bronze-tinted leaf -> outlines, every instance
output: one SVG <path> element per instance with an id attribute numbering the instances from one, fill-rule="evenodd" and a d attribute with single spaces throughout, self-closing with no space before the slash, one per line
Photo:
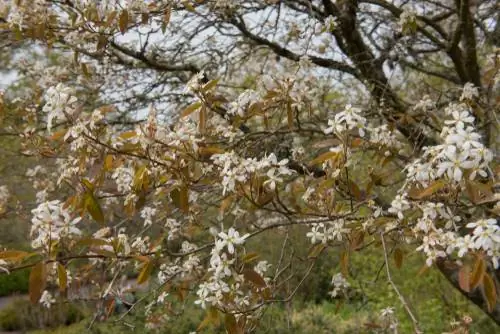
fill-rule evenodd
<path id="1" fill-rule="evenodd" d="M 404 255 L 401 249 L 400 248 L 396 248 L 394 251 L 394 255 L 393 253 L 396 268 L 401 268 L 402 266 Z"/>
<path id="2" fill-rule="evenodd" d="M 189 115 L 198 109 L 202 106 L 202 103 L 198 101 L 190 105 L 184 109 L 181 113 L 181 117 L 185 117 Z"/>
<path id="3" fill-rule="evenodd" d="M 242 260 L 243 263 L 250 263 L 258 259 L 261 256 L 257 253 L 255 252 L 252 252 L 245 254 L 245 256 L 243 256 L 241 260 Z"/>
<path id="4" fill-rule="evenodd" d="M 187 213 L 189 212 L 189 195 L 187 186 L 183 186 L 179 188 L 181 189 L 175 189 L 171 191 L 170 196 L 175 206 L 181 210 L 182 212 Z"/>
<path id="5" fill-rule="evenodd" d="M 29 280 L 29 292 L 30 300 L 34 305 L 38 302 L 45 288 L 46 284 L 46 268 L 45 263 L 39 262 L 32 268 L 30 273 Z"/>
<path id="6" fill-rule="evenodd" d="M 94 220 L 100 223 L 104 223 L 104 215 L 100 205 L 98 201 L 92 192 L 88 191 L 85 195 L 84 199 L 85 201 L 85 208 L 87 212 L 91 215 Z"/>
<path id="7" fill-rule="evenodd" d="M 146 261 L 143 265 L 143 266 L 139 275 L 137 279 L 137 283 L 140 284 L 142 284 L 146 282 L 149 278 L 151 274 L 153 268 L 153 264 L 152 261 Z"/>
<path id="8" fill-rule="evenodd" d="M 113 155 L 110 154 L 106 155 L 106 156 L 104 160 L 104 165 L 105 169 L 109 171 L 110 170 L 113 168 Z"/>
<path id="9" fill-rule="evenodd" d="M 199 332 L 210 325 L 219 325 L 219 311 L 214 307 L 209 307 L 206 315 L 202 322 L 198 325 L 197 332 Z"/>
<path id="10" fill-rule="evenodd" d="M 347 251 L 343 251 L 340 256 L 340 260 L 341 272 L 345 278 L 346 277 L 349 276 L 348 263 L 349 265 L 349 255 Z"/>
<path id="11" fill-rule="evenodd" d="M 349 181 L 349 190 L 351 194 L 357 201 L 361 201 L 365 199 L 366 195 L 359 187 L 356 183 L 350 180 Z"/>
<path id="12" fill-rule="evenodd" d="M 216 87 L 217 83 L 218 83 L 219 79 L 213 79 L 215 80 L 211 80 L 202 87 L 202 91 L 204 92 L 208 92 L 209 91 L 215 87 Z"/>
<path id="13" fill-rule="evenodd" d="M 225 328 L 228 334 L 243 334 L 243 330 L 239 327 L 235 317 L 233 314 L 226 314 L 225 317 Z"/>
<path id="14" fill-rule="evenodd" d="M 66 290 L 67 286 L 67 272 L 65 268 L 62 264 L 58 262 L 57 265 L 58 280 L 60 291 L 63 292 Z"/>
<path id="15" fill-rule="evenodd" d="M 129 18 L 129 14 L 127 10 L 122 10 L 119 17 L 119 29 L 122 34 L 123 35 L 126 31 L 128 27 Z"/>
<path id="16" fill-rule="evenodd" d="M 267 285 L 265 281 L 260 274 L 259 274 L 252 269 L 248 268 L 247 268 L 243 270 L 243 274 L 245 279 L 255 284 L 256 286 L 261 287 L 266 287 Z"/>
<path id="17" fill-rule="evenodd" d="M 314 159 L 310 162 L 310 165 L 315 165 L 320 164 L 326 161 L 331 159 L 335 159 L 339 154 L 338 152 L 333 152 L 329 151 L 320 155 Z"/>
<path id="18" fill-rule="evenodd" d="M 351 247 L 352 250 L 358 250 L 363 244 L 365 233 L 365 231 L 363 230 L 357 230 L 352 234 Z"/>
<path id="19" fill-rule="evenodd" d="M 470 284 L 470 289 L 473 290 L 481 284 L 483 280 L 484 275 L 486 271 L 486 265 L 484 260 L 482 257 L 478 257 L 474 265 L 474 267 L 471 275 Z"/>
<path id="20" fill-rule="evenodd" d="M 317 244 L 312 246 L 308 254 L 308 258 L 313 259 L 313 258 L 317 258 L 326 247 L 327 246 L 323 243 L 319 243 Z"/>
<path id="21" fill-rule="evenodd" d="M 287 121 L 289 129 L 293 129 L 294 125 L 294 117 L 292 108 L 291 103 L 291 101 L 287 101 L 286 105 L 287 115 Z"/>
<path id="22" fill-rule="evenodd" d="M 483 277 L 483 290 L 487 304 L 488 311 L 491 313 L 493 310 L 497 302 L 497 293 L 494 281 L 493 280 L 489 274 L 485 273 Z"/>
<path id="23" fill-rule="evenodd" d="M 446 182 L 443 180 L 437 180 L 429 185 L 429 186 L 423 189 L 414 188 L 409 192 L 409 196 L 414 199 L 422 199 L 426 197 L 428 197 L 434 194 L 446 186 Z"/>
<path id="24" fill-rule="evenodd" d="M 79 240 L 78 240 L 75 245 L 76 246 L 83 246 L 81 247 L 90 246 L 97 246 L 95 247 L 104 246 L 108 246 L 111 244 L 107 241 L 102 239 L 88 238 L 84 238 Z"/>
<path id="25" fill-rule="evenodd" d="M 458 275 L 458 279 L 459 285 L 462 290 L 466 292 L 470 292 L 470 275 L 471 275 L 470 271 L 470 267 L 467 265 L 463 265 L 460 269 Z"/>
<path id="26" fill-rule="evenodd" d="M 137 132 L 135 131 L 128 131 L 121 133 L 119 136 L 119 138 L 127 140 L 126 139 L 134 138 L 133 137 L 137 136 Z"/>
<path id="27" fill-rule="evenodd" d="M 12 261 L 18 261 L 24 258 L 29 255 L 30 255 L 30 253 L 22 251 L 12 250 L 7 250 L 5 251 L 1 251 L 0 254 L 0 259 L 2 259 Z"/>
<path id="28" fill-rule="evenodd" d="M 168 26 L 169 22 L 170 22 L 172 9 L 170 5 L 166 8 L 163 18 L 163 24 L 165 24 L 165 27 Z"/>
<path id="29" fill-rule="evenodd" d="M 205 106 L 203 106 L 200 108 L 199 117 L 199 122 L 198 127 L 200 134 L 204 134 L 206 129 L 207 117 L 207 111 Z"/>

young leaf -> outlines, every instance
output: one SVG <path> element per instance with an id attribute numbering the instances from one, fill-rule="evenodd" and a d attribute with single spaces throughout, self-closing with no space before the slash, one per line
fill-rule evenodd
<path id="1" fill-rule="evenodd" d="M 496 304 L 497 300 L 497 293 L 494 281 L 493 280 L 490 275 L 486 273 L 483 277 L 483 289 L 485 297 L 487 304 L 488 311 L 491 313 L 493 310 Z"/>
<path id="2" fill-rule="evenodd" d="M 170 22 L 172 9 L 170 5 L 166 8 L 163 18 L 163 24 L 165 24 L 165 27 L 168 26 L 169 22 Z"/>
<path id="3" fill-rule="evenodd" d="M 292 111 L 291 101 L 287 101 L 286 105 L 287 109 L 287 121 L 289 129 L 293 129 L 294 124 L 293 109 Z"/>
<path id="4" fill-rule="evenodd" d="M 190 115 L 192 113 L 198 109 L 202 106 L 202 103 L 198 101 L 190 105 L 184 109 L 181 113 L 181 117 L 185 117 Z"/>
<path id="5" fill-rule="evenodd" d="M 470 267 L 467 265 L 463 265 L 459 271 L 458 276 L 458 280 L 460 288 L 467 293 L 470 292 Z"/>
<path id="6" fill-rule="evenodd" d="M 151 274 L 153 268 L 153 264 L 152 261 L 148 261 L 146 262 L 145 262 L 139 275 L 137 279 L 137 284 L 141 285 L 142 284 L 146 282 L 149 278 Z"/>
<path id="7" fill-rule="evenodd" d="M 446 182 L 443 180 L 437 180 L 430 185 L 426 188 L 421 190 L 417 188 L 413 188 L 409 193 L 409 196 L 414 199 L 422 199 L 426 197 L 428 197 L 434 194 L 446 186 Z"/>
<path id="8" fill-rule="evenodd" d="M 247 280 L 255 284 L 256 286 L 261 287 L 266 287 L 267 285 L 265 281 L 260 274 L 259 274 L 252 269 L 251 269 L 248 268 L 243 270 L 243 274 L 246 280 Z"/>
<path id="9" fill-rule="evenodd" d="M 45 288 L 46 282 L 46 270 L 45 263 L 39 261 L 32 269 L 30 273 L 29 280 L 29 294 L 30 300 L 34 305 L 38 302 Z"/>
<path id="10" fill-rule="evenodd" d="M 396 248 L 394 251 L 394 259 L 396 267 L 396 268 L 400 269 L 402 267 L 403 259 L 404 256 L 402 251 L 400 248 Z"/>
<path id="11" fill-rule="evenodd" d="M 311 166 L 323 163 L 324 162 L 331 159 L 335 159 L 339 154 L 338 152 L 334 152 L 328 151 L 330 152 L 326 152 L 320 155 L 311 161 L 310 164 Z"/>
<path id="12" fill-rule="evenodd" d="M 214 307 L 210 307 L 207 311 L 207 313 L 205 317 L 201 323 L 199 325 L 196 331 L 199 332 L 203 329 L 210 325 L 219 325 L 219 311 Z"/>
<path id="13" fill-rule="evenodd" d="M 243 330 L 238 326 L 235 316 L 232 314 L 226 314 L 225 317 L 225 328 L 228 334 L 243 334 Z"/>
<path id="14" fill-rule="evenodd" d="M 242 262 L 245 263 L 250 263 L 258 259 L 261 256 L 257 253 L 253 252 L 249 253 L 246 254 L 246 255 L 242 257 Z"/>
<path id="15" fill-rule="evenodd" d="M 309 249 L 308 258 L 310 259 L 317 258 L 326 247 L 326 245 L 322 243 L 319 243 L 311 247 L 310 251 Z"/>
<path id="16" fill-rule="evenodd" d="M 171 191 L 170 195 L 176 207 L 180 209 L 182 212 L 187 213 L 189 212 L 189 195 L 187 186 L 183 186 L 179 189 L 175 189 Z"/>
<path id="17" fill-rule="evenodd" d="M 216 86 L 219 80 L 220 79 L 215 79 L 210 81 L 203 86 L 202 91 L 205 92 L 209 91 Z"/>
<path id="18" fill-rule="evenodd" d="M 205 106 L 202 106 L 199 113 L 199 130 L 200 134 L 204 134 L 206 129 L 207 115 L 207 111 Z"/>
<path id="19" fill-rule="evenodd" d="M 349 262 L 349 255 L 347 251 L 343 251 L 340 256 L 340 260 L 341 272 L 344 276 L 345 277 L 349 276 L 348 264 Z"/>
<path id="20" fill-rule="evenodd" d="M 123 35 L 126 31 L 128 27 L 129 14 L 127 10 L 122 10 L 119 17 L 119 29 L 122 34 Z"/>
<path id="21" fill-rule="evenodd" d="M 22 251 L 10 250 L 6 250 L 8 251 L 1 251 L 0 254 L 0 259 L 2 259 L 12 261 L 17 261 L 21 260 L 27 256 L 31 254 L 30 253 Z"/>
<path id="22" fill-rule="evenodd" d="M 364 240 L 365 233 L 363 230 L 359 230 L 354 232 L 352 237 L 351 244 L 351 249 L 355 251 L 359 249 L 362 245 Z"/>
<path id="23" fill-rule="evenodd" d="M 65 268 L 61 263 L 57 263 L 57 268 L 58 278 L 60 291 L 62 292 L 66 291 L 67 285 L 67 273 Z"/>
<path id="24" fill-rule="evenodd" d="M 85 203 L 84 201 L 86 211 L 91 215 L 94 220 L 100 223 L 104 223 L 104 215 L 99 203 L 95 197 L 92 192 L 88 191 L 85 195 Z"/>
<path id="25" fill-rule="evenodd" d="M 475 263 L 474 268 L 471 275 L 470 284 L 470 289 L 473 290 L 477 287 L 478 287 L 480 283 L 482 283 L 484 275 L 486 271 L 486 265 L 484 260 L 482 257 L 478 257 Z"/>

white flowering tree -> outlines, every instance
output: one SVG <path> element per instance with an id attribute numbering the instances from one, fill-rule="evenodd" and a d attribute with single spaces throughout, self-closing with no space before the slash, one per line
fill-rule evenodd
<path id="1" fill-rule="evenodd" d="M 436 266 L 457 289 L 500 325 L 500 307 L 498 303 L 500 242 L 498 180 L 500 171 L 495 156 L 498 145 L 498 89 L 500 60 L 496 1 L 277 0 L 159 1 L 120 0 L 0 1 L 0 28 L 10 43 L 28 48 L 12 66 L 17 76 L 0 101 L 0 105 L 10 113 L 0 135 L 21 137 L 23 155 L 43 157 L 39 165 L 26 171 L 37 192 L 31 220 L 32 252 L 5 250 L 0 253 L 0 268 L 6 273 L 31 266 L 30 300 L 50 306 L 55 300 L 45 287 L 58 284 L 62 297 L 70 282 L 101 276 L 95 298 L 106 302 L 119 274 L 132 270 L 138 273 L 138 284 L 155 279 L 157 300 L 147 307 L 148 324 L 153 328 L 165 321 L 177 302 L 191 294 L 208 315 L 199 329 L 223 315 L 228 333 L 251 331 L 267 305 L 291 300 L 326 249 L 334 250 L 340 258 L 340 273 L 333 276 L 331 296 L 342 299 L 349 287 L 349 255 L 367 247 L 380 248 L 388 278 L 418 333 L 419 319 L 391 279 L 390 256 L 401 266 L 404 248 L 421 252 L 427 266 Z M 311 244 L 308 254 L 309 267 L 293 292 L 284 295 L 280 286 L 287 280 L 286 245 L 290 231 L 300 231 Z M 271 264 L 252 242 L 271 232 L 283 248 L 279 262 Z M 0 216 L 10 197 L 9 189 L 0 187 Z M 390 308 L 382 311 L 389 327 L 397 326 Z"/>

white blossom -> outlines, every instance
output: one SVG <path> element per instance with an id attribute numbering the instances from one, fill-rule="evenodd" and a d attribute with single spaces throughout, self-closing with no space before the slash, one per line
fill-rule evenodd
<path id="1" fill-rule="evenodd" d="M 233 254 L 235 250 L 235 245 L 240 245 L 244 243 L 246 238 L 250 235 L 246 234 L 242 236 L 240 236 L 238 230 L 237 232 L 233 227 L 229 228 L 228 232 L 219 232 L 218 236 L 222 243 L 223 247 L 227 247 L 228 253 Z"/>
<path id="2" fill-rule="evenodd" d="M 47 118 L 47 128 L 50 133 L 52 126 L 54 119 L 62 120 L 66 120 L 68 115 L 72 115 L 75 110 L 75 104 L 78 100 L 73 94 L 73 90 L 65 86 L 61 82 L 54 87 L 54 85 L 48 89 L 45 95 L 46 103 L 43 108 L 43 111 L 48 113 Z"/>
<path id="3" fill-rule="evenodd" d="M 43 305 L 45 308 L 50 309 L 53 303 L 54 304 L 56 301 L 54 297 L 53 297 L 51 293 L 46 290 L 44 290 L 41 297 L 39 301 L 39 303 Z"/>

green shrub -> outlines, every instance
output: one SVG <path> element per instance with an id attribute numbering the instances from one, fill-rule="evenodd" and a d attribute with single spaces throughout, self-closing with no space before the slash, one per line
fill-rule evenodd
<path id="1" fill-rule="evenodd" d="M 80 321 L 85 317 L 85 313 L 82 308 L 75 304 L 65 303 L 55 304 L 49 309 L 44 308 L 40 305 L 32 305 L 29 300 L 23 298 L 16 299 L 8 306 L 0 312 L 0 328 L 4 330 L 11 331 L 36 329 L 61 326 L 62 325 L 68 325 Z"/>
<path id="2" fill-rule="evenodd" d="M 9 274 L 0 274 L 0 296 L 4 296 L 11 295 L 17 293 L 27 293 L 28 289 L 29 275 L 29 269 L 24 269 L 26 270 L 15 271 Z"/>

